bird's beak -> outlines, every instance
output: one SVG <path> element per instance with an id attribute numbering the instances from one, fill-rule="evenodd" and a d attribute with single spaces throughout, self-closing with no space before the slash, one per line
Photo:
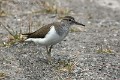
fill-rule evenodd
<path id="1" fill-rule="evenodd" d="M 80 25 L 85 26 L 84 24 L 74 21 L 74 22 L 76 25 Z"/>

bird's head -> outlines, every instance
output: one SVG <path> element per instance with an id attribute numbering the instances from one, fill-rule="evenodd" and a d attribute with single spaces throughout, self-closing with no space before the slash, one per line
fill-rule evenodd
<path id="1" fill-rule="evenodd" d="M 73 25 L 73 24 L 85 26 L 84 24 L 74 21 L 76 20 L 71 16 L 67 16 L 63 17 L 64 18 L 60 21 L 62 22 L 65 22 L 71 25 Z"/>

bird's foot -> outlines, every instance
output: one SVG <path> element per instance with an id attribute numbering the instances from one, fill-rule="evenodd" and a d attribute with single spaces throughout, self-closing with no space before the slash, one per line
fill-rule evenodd
<path id="1" fill-rule="evenodd" d="M 52 64 L 52 62 L 54 58 L 49 55 L 47 55 L 47 58 L 48 64 Z"/>

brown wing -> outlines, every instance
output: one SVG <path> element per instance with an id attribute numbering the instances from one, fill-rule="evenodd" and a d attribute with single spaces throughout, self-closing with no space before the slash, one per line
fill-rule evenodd
<path id="1" fill-rule="evenodd" d="M 27 38 L 44 38 L 47 33 L 49 32 L 50 28 L 53 24 L 53 23 L 46 25 L 42 27 L 36 31 L 32 33 L 27 33 L 22 35 L 27 35 Z"/>

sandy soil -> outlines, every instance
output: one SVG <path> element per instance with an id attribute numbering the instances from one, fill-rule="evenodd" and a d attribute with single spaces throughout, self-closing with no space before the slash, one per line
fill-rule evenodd
<path id="1" fill-rule="evenodd" d="M 75 31 L 71 31 L 67 37 L 61 42 L 54 46 L 54 48 L 52 52 L 54 59 L 51 64 L 47 64 L 44 59 L 45 53 L 45 48 L 42 46 L 32 43 L 21 43 L 17 42 L 13 45 L 9 46 L 0 47 L 0 80 L 120 80 L 120 26 L 119 28 L 120 22 L 120 1 L 118 0 L 63 0 L 42 0 L 48 2 L 49 2 L 50 5 L 54 3 L 59 8 L 63 8 L 61 9 L 67 8 L 71 11 L 68 15 L 74 16 L 76 20 L 86 25 L 85 27 L 79 26 L 74 26 L 72 27 L 79 30 Z M 57 14 L 51 13 L 47 13 L 45 14 L 39 11 L 45 8 L 41 5 L 40 0 L 2 0 L 4 1 L 0 1 L 1 3 L 1 11 L 5 12 L 1 14 L 6 16 L 0 16 L 0 22 L 6 26 L 8 25 L 12 28 L 19 33 L 21 28 L 22 32 L 23 33 L 28 32 L 28 27 L 30 22 L 32 22 L 31 31 L 31 32 L 36 30 L 40 28 L 41 25 L 47 24 L 55 21 L 58 20 L 59 13 Z M 8 41 L 8 35 L 9 33 L 4 29 L 3 25 L 0 25 L 0 44 L 5 43 Z M 37 12 L 33 14 L 29 14 L 32 12 Z"/>

